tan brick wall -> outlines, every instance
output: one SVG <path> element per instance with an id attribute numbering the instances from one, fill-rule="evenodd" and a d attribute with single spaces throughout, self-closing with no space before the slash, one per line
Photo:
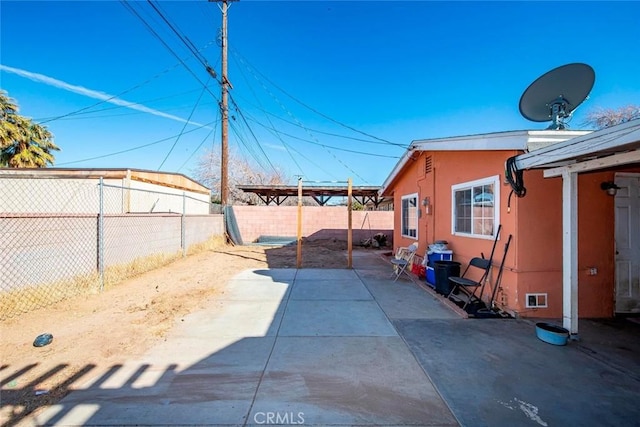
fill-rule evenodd
<path id="1" fill-rule="evenodd" d="M 254 242 L 261 236 L 297 236 L 297 228 L 298 206 L 234 206 L 233 208 L 243 242 L 247 243 Z M 347 208 L 343 206 L 319 207 L 304 206 L 302 210 L 302 236 L 310 240 L 332 238 L 347 241 L 348 219 Z M 392 245 L 394 216 L 392 211 L 352 211 L 352 220 L 353 240 L 356 244 L 376 233 L 381 232 L 387 235 L 388 244 Z"/>

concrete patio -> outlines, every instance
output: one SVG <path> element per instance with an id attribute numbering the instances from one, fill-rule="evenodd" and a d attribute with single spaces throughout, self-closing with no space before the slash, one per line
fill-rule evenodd
<path id="1" fill-rule="evenodd" d="M 353 269 L 272 269 L 243 271 L 227 284 L 208 310 L 192 313 L 177 324 L 165 342 L 151 350 L 144 358 L 105 370 L 34 419 L 25 419 L 27 424 L 86 425 L 148 424 L 153 425 L 263 425 L 268 424 L 428 426 L 600 425 L 635 425 L 640 419 L 640 324 L 582 321 L 582 340 L 560 348 L 536 339 L 533 321 L 509 319 L 464 319 L 436 294 L 406 277 L 392 283 L 391 266 L 375 251 L 355 251 Z"/>

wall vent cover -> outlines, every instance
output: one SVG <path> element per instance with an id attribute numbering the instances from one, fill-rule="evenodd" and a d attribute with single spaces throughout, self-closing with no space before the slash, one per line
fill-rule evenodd
<path id="1" fill-rule="evenodd" d="M 425 174 L 429 174 L 432 170 L 432 156 L 429 155 L 425 157 L 425 170 L 424 168 Z"/>

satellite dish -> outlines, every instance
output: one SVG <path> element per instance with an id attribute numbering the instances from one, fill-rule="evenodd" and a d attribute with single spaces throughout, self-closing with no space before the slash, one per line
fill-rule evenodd
<path id="1" fill-rule="evenodd" d="M 592 67 L 583 63 L 572 63 L 554 69 L 546 73 L 534 81 L 525 91 L 520 99 L 519 108 L 522 115 L 529 120 L 536 122 L 553 121 L 547 129 L 566 129 L 565 119 L 569 118 L 574 110 L 587 98 L 595 82 L 595 73 Z"/>

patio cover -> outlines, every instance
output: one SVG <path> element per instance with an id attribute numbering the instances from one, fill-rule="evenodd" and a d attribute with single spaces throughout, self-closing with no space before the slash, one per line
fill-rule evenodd
<path id="1" fill-rule="evenodd" d="M 238 188 L 248 193 L 254 193 L 267 205 L 274 203 L 279 206 L 290 196 L 297 197 L 298 193 L 298 186 L 276 185 L 239 185 Z M 348 186 L 303 186 L 302 191 L 303 196 L 312 197 L 319 205 L 324 206 L 333 196 L 348 196 Z M 375 186 L 352 186 L 352 197 L 363 206 L 370 202 L 377 208 L 384 198 L 377 195 L 381 187 Z"/>
<path id="2" fill-rule="evenodd" d="M 577 174 L 631 164 L 640 163 L 640 119 L 632 121 L 577 137 L 528 153 L 515 156 L 514 161 L 516 169 L 521 170 L 536 168 L 544 169 L 544 178 L 562 176 L 563 182 L 563 325 L 573 336 L 578 334 L 578 269 L 577 264 L 578 254 L 577 227 L 578 211 Z"/>

